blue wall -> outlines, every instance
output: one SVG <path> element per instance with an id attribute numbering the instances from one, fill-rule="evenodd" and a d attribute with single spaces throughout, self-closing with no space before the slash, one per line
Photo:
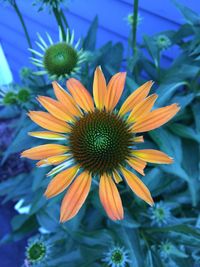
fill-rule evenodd
<path id="1" fill-rule="evenodd" d="M 126 47 L 127 43 L 127 39 L 130 29 L 125 18 L 128 14 L 132 12 L 133 6 L 131 0 L 69 0 L 69 11 L 65 10 L 65 13 L 71 27 L 75 29 L 76 37 L 77 38 L 85 35 L 90 24 L 95 15 L 98 15 L 99 19 L 99 27 L 97 45 L 100 46 L 110 40 L 114 42 L 121 41 Z M 11 6 L 0 3 L 0 40 L 9 63 L 16 82 L 18 79 L 18 72 L 21 67 L 26 65 L 30 65 L 29 60 L 30 53 L 27 50 L 27 44 L 22 27 L 17 16 Z M 174 6 L 170 0 L 140 0 L 139 9 L 139 13 L 142 18 L 142 22 L 139 26 L 138 33 L 138 42 L 141 42 L 143 34 L 153 35 L 158 32 L 171 29 L 177 29 L 184 21 L 178 10 Z M 53 37 L 56 42 L 57 27 L 53 15 L 49 14 L 48 9 L 47 10 L 37 13 L 38 6 L 32 7 L 32 0 L 18 0 L 19 5 L 30 33 L 33 43 L 37 38 L 36 33 L 39 32 L 42 36 L 47 30 Z M 179 2 L 184 4 L 197 12 L 200 12 L 200 4 L 197 4 L 198 0 L 179 0 Z M 178 52 L 176 47 L 168 49 L 165 55 L 166 62 L 175 57 Z"/>

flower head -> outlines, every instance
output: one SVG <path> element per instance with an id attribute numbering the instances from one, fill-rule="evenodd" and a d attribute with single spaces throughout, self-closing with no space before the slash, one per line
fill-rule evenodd
<path id="1" fill-rule="evenodd" d="M 130 261 L 128 255 L 128 251 L 125 250 L 125 248 L 118 245 L 113 245 L 110 249 L 109 251 L 104 254 L 104 258 L 101 260 L 104 262 L 109 266 L 114 267 L 125 267 L 127 263 L 131 262 Z"/>
<path id="2" fill-rule="evenodd" d="M 167 224 L 171 218 L 171 214 L 170 210 L 171 210 L 169 206 L 164 203 L 165 202 L 160 201 L 160 202 L 155 204 L 154 206 L 149 208 L 149 211 L 150 217 L 152 221 L 152 225 L 162 226 Z"/>
<path id="3" fill-rule="evenodd" d="M 156 43 L 159 49 L 160 48 L 162 50 L 164 50 L 170 47 L 172 43 L 171 42 L 169 38 L 165 35 L 158 35 L 156 38 Z"/>
<path id="4" fill-rule="evenodd" d="M 165 241 L 161 243 L 159 247 L 160 249 L 160 254 L 162 259 L 167 259 L 169 256 L 170 258 L 170 256 L 172 252 L 174 247 L 172 243 L 168 241 Z"/>
<path id="5" fill-rule="evenodd" d="M 130 26 L 132 27 L 134 18 L 132 13 L 130 13 L 130 15 L 129 13 L 127 17 L 125 17 L 125 19 L 129 25 Z M 143 19 L 140 14 L 138 14 L 137 19 L 137 25 L 138 27 L 141 23 Z"/>
<path id="6" fill-rule="evenodd" d="M 17 100 L 16 98 L 16 94 L 15 93 L 10 91 L 10 92 L 5 93 L 5 95 L 3 97 L 3 104 L 6 105 L 11 105 L 16 104 Z"/>
<path id="7" fill-rule="evenodd" d="M 38 34 L 39 41 L 35 42 L 41 51 L 39 52 L 33 49 L 28 49 L 33 53 L 39 58 L 35 58 L 31 57 L 32 63 L 43 69 L 34 73 L 37 75 L 41 75 L 48 74 L 51 79 L 58 79 L 67 78 L 74 75 L 79 73 L 81 63 L 85 61 L 87 57 L 87 54 L 81 50 L 78 50 L 78 45 L 79 47 L 80 40 L 73 46 L 74 40 L 74 31 L 70 34 L 68 29 L 67 31 L 66 38 L 64 38 L 60 29 L 59 34 L 59 42 L 53 44 L 53 40 L 48 33 L 47 36 L 49 44 L 47 44 L 43 38 Z"/>
<path id="8" fill-rule="evenodd" d="M 30 92 L 28 88 L 20 88 L 19 93 L 18 91 L 17 97 L 20 102 L 27 102 L 29 100 L 30 96 Z"/>
<path id="9" fill-rule="evenodd" d="M 26 67 L 22 67 L 20 70 L 20 74 L 19 72 L 20 76 L 21 81 L 22 80 L 25 80 L 29 78 L 29 76 L 30 78 L 32 74 L 32 70 L 30 68 Z"/>
<path id="10" fill-rule="evenodd" d="M 137 134 L 152 130 L 159 127 L 168 121 L 178 112 L 179 108 L 177 104 L 174 104 L 151 111 L 157 96 L 155 93 L 147 97 L 152 85 L 151 81 L 144 84 L 132 93 L 123 104 L 118 113 L 115 109 L 123 92 L 125 82 L 126 74 L 122 72 L 114 75 L 107 85 L 101 68 L 98 67 L 95 72 L 93 86 L 93 93 L 94 101 L 88 90 L 77 80 L 71 77 L 67 82 L 67 86 L 69 93 L 62 88 L 57 82 L 53 82 L 53 87 L 57 100 L 43 96 L 38 97 L 38 101 L 48 111 L 30 111 L 29 116 L 32 120 L 47 131 L 31 132 L 30 135 L 39 138 L 53 140 L 60 140 L 61 144 L 47 144 L 35 147 L 27 150 L 22 153 L 22 157 L 26 157 L 34 160 L 39 160 L 37 166 L 57 165 L 47 175 L 49 176 L 56 175 L 49 184 L 45 193 L 46 197 L 50 198 L 57 195 L 62 192 L 70 185 L 70 187 L 65 196 L 62 202 L 60 220 L 63 222 L 73 218 L 77 213 L 86 199 L 90 189 L 92 177 L 97 177 L 100 179 L 99 188 L 99 193 L 101 202 L 108 216 L 113 220 L 119 220 L 123 219 L 123 209 L 121 199 L 116 184 L 122 181 L 122 176 L 134 193 L 150 205 L 153 205 L 153 200 L 148 189 L 142 181 L 132 172 L 134 170 L 143 175 L 146 162 L 162 164 L 169 164 L 173 162 L 172 158 L 157 150 L 149 149 L 138 150 L 136 147 L 138 143 L 143 142 L 143 136 Z"/>
<path id="11" fill-rule="evenodd" d="M 29 264 L 31 264 L 31 266 L 42 266 L 42 264 L 46 264 L 45 263 L 49 257 L 51 250 L 51 245 L 42 235 L 38 235 L 38 236 L 33 237 L 28 240 L 28 244 L 26 248 L 26 259 Z"/>

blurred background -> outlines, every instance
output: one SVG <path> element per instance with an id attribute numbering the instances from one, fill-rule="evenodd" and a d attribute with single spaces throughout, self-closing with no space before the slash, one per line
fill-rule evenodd
<path id="1" fill-rule="evenodd" d="M 100 266 L 123 267 L 131 266 L 144 267 L 200 267 L 200 231 L 199 202 L 200 180 L 199 176 L 200 110 L 199 94 L 200 52 L 200 3 L 196 0 L 163 1 L 157 0 L 152 1 L 146 0 L 135 1 L 127 0 L 69 0 L 63 1 L 49 0 L 0 0 L 0 158 L 1 162 L 0 169 L 0 263 L 0 267 L 41 266 L 96 267 Z M 42 197 L 45 186 L 42 181 L 46 171 L 36 168 L 30 161 L 20 159 L 20 152 L 36 143 L 26 135 L 34 126 L 26 117 L 26 112 L 36 106 L 34 99 L 38 94 L 51 95 L 51 78 L 47 73 L 42 76 L 33 73 L 39 69 L 32 63 L 30 58 L 37 54 L 27 49 L 31 48 L 38 52 L 38 32 L 45 40 L 47 32 L 55 43 L 59 40 L 59 29 L 62 25 L 75 33 L 75 43 L 79 40 L 83 51 L 87 52 L 87 62 L 81 65 L 81 73 L 76 75 L 90 88 L 95 66 L 101 65 L 107 77 L 120 70 L 128 71 L 127 94 L 147 80 L 155 80 L 155 90 L 161 99 L 158 105 L 166 105 L 173 102 L 178 102 L 182 108 L 176 120 L 160 131 L 153 131 L 147 138 L 147 143 L 157 146 L 175 158 L 177 162 L 173 167 L 149 167 L 146 180 L 156 200 L 157 206 L 152 210 L 136 201 L 136 208 L 128 204 L 129 217 L 126 223 L 118 224 L 111 223 L 105 216 L 94 194 L 98 189 L 94 187 L 88 205 L 76 219 L 61 226 L 58 222 L 59 199 L 49 205 Z M 120 264 L 106 262 L 105 258 L 110 256 L 113 249 L 120 250 L 124 259 Z M 42 260 L 30 260 L 31 255 L 36 258 L 40 254 Z M 118 227 L 123 227 L 122 237 Z M 45 248 L 43 257 L 41 246 Z"/>
<path id="2" fill-rule="evenodd" d="M 77 39 L 84 36 L 95 16 L 98 16 L 98 20 L 97 47 L 100 47 L 110 40 L 114 43 L 121 42 L 126 50 L 130 29 L 130 25 L 128 21 L 128 15 L 133 11 L 133 1 L 129 0 L 118 1 L 114 0 L 94 1 L 88 1 L 75 0 L 73 1 L 67 1 L 63 9 L 67 16 L 70 27 L 75 30 Z M 30 66 L 30 54 L 27 49 L 27 42 L 19 19 L 12 7 L 13 6 L 2 4 L 3 8 L 1 11 L 0 24 L 0 37 L 1 43 L 12 72 L 15 81 L 19 82 L 19 70 L 23 66 Z M 157 0 L 153 1 L 143 0 L 139 2 L 139 28 L 137 37 L 137 41 L 140 45 L 144 35 L 152 36 L 160 32 L 170 30 L 177 30 L 184 21 L 183 17 L 171 0 L 161 1 Z M 57 24 L 55 19 L 47 7 L 42 12 L 38 12 L 38 4 L 33 7 L 33 1 L 17 1 L 26 24 L 30 31 L 30 37 L 33 44 L 37 37 L 38 31 L 43 37 L 46 31 L 56 40 L 57 36 Z M 173 58 L 175 58 L 179 52 L 177 46 L 172 46 L 164 53 L 163 62 L 167 66 Z M 191 1 L 181 0 L 180 2 L 198 13 L 200 12 L 200 4 L 196 1 Z"/>

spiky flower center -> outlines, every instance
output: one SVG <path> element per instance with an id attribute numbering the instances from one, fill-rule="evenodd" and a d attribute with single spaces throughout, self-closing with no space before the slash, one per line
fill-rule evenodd
<path id="1" fill-rule="evenodd" d="M 164 219 L 165 215 L 165 210 L 164 212 L 163 208 L 156 208 L 154 212 L 156 217 L 156 218 L 161 220 Z"/>
<path id="2" fill-rule="evenodd" d="M 78 61 L 78 55 L 75 49 L 69 45 L 63 42 L 56 44 L 49 47 L 45 52 L 43 62 L 44 66 L 49 73 L 49 74 L 54 75 L 64 75 L 69 74 L 72 72 L 76 65 Z"/>
<path id="3" fill-rule="evenodd" d="M 124 259 L 123 252 L 118 249 L 117 249 L 113 251 L 111 257 L 112 262 L 116 264 L 118 264 L 122 263 L 122 262 Z"/>
<path id="4" fill-rule="evenodd" d="M 28 256 L 28 259 L 31 261 L 39 261 L 43 259 L 45 255 L 46 251 L 46 247 L 43 244 L 43 243 L 38 242 L 33 244 L 28 248 L 27 252 Z"/>
<path id="5" fill-rule="evenodd" d="M 131 142 L 132 135 L 128 129 L 128 125 L 118 116 L 113 113 L 109 113 L 104 111 L 96 111 L 87 114 L 83 117 L 76 121 L 72 127 L 72 131 L 69 139 L 71 150 L 75 160 L 80 164 L 80 166 L 94 174 L 98 174 L 109 173 L 116 169 L 121 165 L 123 165 L 130 154 L 130 147 L 132 144 L 132 140 Z"/>

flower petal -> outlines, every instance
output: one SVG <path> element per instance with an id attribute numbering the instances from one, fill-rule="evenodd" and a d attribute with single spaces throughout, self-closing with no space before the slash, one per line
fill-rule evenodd
<path id="1" fill-rule="evenodd" d="M 65 107 L 59 102 L 49 97 L 43 96 L 39 96 L 37 99 L 42 106 L 51 114 L 55 117 L 63 121 L 72 121 L 73 117 L 71 114 L 67 113 Z"/>
<path id="2" fill-rule="evenodd" d="M 132 138 L 132 141 L 135 143 L 143 143 L 144 141 L 144 140 L 143 136 L 136 136 Z"/>
<path id="3" fill-rule="evenodd" d="M 104 108 L 105 98 L 107 92 L 106 81 L 103 73 L 100 67 L 97 67 L 95 71 L 93 85 L 93 94 L 96 107 L 100 110 L 102 110 Z"/>
<path id="4" fill-rule="evenodd" d="M 38 164 L 35 164 L 39 167 L 43 167 L 51 165 L 57 165 L 65 161 L 71 157 L 71 155 L 69 154 L 65 154 L 67 155 L 61 155 L 49 157 L 45 159 L 43 159 L 36 163 Z"/>
<path id="5" fill-rule="evenodd" d="M 124 88 L 126 76 L 126 74 L 125 72 L 122 72 L 115 74 L 110 80 L 108 84 L 108 88 L 105 99 L 105 107 L 106 111 L 111 111 L 114 109 L 118 102 L 122 94 Z"/>
<path id="6" fill-rule="evenodd" d="M 83 172 L 77 177 L 68 190 L 62 202 L 61 209 L 60 221 L 63 222 L 67 221 L 73 218 L 78 212 L 82 206 L 85 201 L 87 197 L 91 186 L 91 182 L 92 178 L 90 173 L 88 172 Z"/>
<path id="7" fill-rule="evenodd" d="M 113 220 L 122 220 L 123 218 L 123 209 L 121 199 L 119 193 L 115 184 L 112 179 L 109 175 L 103 174 L 100 179 L 99 190 L 100 199 L 103 206 L 108 216 Z"/>
<path id="8" fill-rule="evenodd" d="M 134 174 L 130 171 L 124 168 L 121 170 L 127 183 L 131 189 L 135 194 L 146 202 L 150 205 L 152 206 L 154 203 L 154 202 L 151 196 L 150 192 L 144 183 Z"/>
<path id="9" fill-rule="evenodd" d="M 21 153 L 21 157 L 24 157 L 35 160 L 45 159 L 45 158 L 53 156 L 62 154 L 68 151 L 70 149 L 66 146 L 57 144 L 44 144 L 46 145 L 42 145 L 34 147 L 30 149 L 26 150 Z"/>
<path id="10" fill-rule="evenodd" d="M 169 164 L 173 163 L 173 158 L 170 157 L 164 153 L 160 151 L 152 149 L 144 149 L 142 150 L 133 150 L 132 153 L 134 156 L 147 162 L 161 164 Z"/>
<path id="11" fill-rule="evenodd" d="M 70 126 L 66 123 L 56 118 L 50 114 L 46 112 L 40 111 L 30 111 L 29 114 L 28 114 L 32 121 L 33 121 L 37 124 L 45 129 L 52 131 L 63 133 L 67 133 L 70 132 Z"/>
<path id="12" fill-rule="evenodd" d="M 47 188 L 45 192 L 45 196 L 48 198 L 49 198 L 53 197 L 57 195 L 63 191 L 67 188 L 74 178 L 78 170 L 78 168 L 76 165 L 65 170 L 58 174 L 52 179 Z"/>
<path id="13" fill-rule="evenodd" d="M 128 159 L 130 160 L 127 160 L 128 164 L 134 169 L 138 172 L 143 175 L 145 175 L 144 173 L 144 169 L 146 166 L 146 162 L 138 158 L 132 158 L 134 157 Z"/>
<path id="14" fill-rule="evenodd" d="M 66 92 L 56 81 L 52 82 L 52 83 L 56 97 L 65 107 L 67 111 L 71 114 L 75 116 L 80 116 L 81 114 L 81 112 L 79 108 L 74 100 L 71 95 Z"/>
<path id="15" fill-rule="evenodd" d="M 76 102 L 81 108 L 87 112 L 90 111 L 94 111 L 94 104 L 91 96 L 87 89 L 77 80 L 73 78 L 70 78 L 67 82 L 67 87 L 69 90 L 71 94 Z"/>
<path id="16" fill-rule="evenodd" d="M 112 175 L 113 173 L 113 177 L 115 181 L 117 184 L 121 182 L 122 180 L 122 179 L 118 172 L 117 171 L 113 171 Z"/>
<path id="17" fill-rule="evenodd" d="M 71 156 L 70 159 L 65 161 L 62 163 L 58 165 L 49 171 L 46 175 L 48 178 L 48 176 L 52 176 L 57 174 L 66 169 L 74 165 L 74 161 Z"/>
<path id="18" fill-rule="evenodd" d="M 171 105 L 154 110 L 146 115 L 146 116 L 141 118 L 134 124 L 133 125 L 131 129 L 134 133 L 137 133 L 149 131 L 157 128 L 161 126 L 167 122 L 173 117 L 177 114 L 176 113 L 180 110 L 180 108 L 177 104 L 173 104 Z"/>
<path id="19" fill-rule="evenodd" d="M 144 117 L 145 115 L 149 113 L 153 106 L 158 96 L 157 94 L 153 94 L 151 95 L 140 102 L 136 105 L 135 106 L 132 110 L 127 120 L 128 123 L 132 123 L 136 121 L 140 118 Z"/>
<path id="20" fill-rule="evenodd" d="M 36 132 L 28 132 L 29 135 L 37 138 L 52 140 L 66 140 L 66 136 L 62 134 L 57 133 L 49 131 L 40 131 Z"/>
<path id="21" fill-rule="evenodd" d="M 119 116 L 120 114 L 121 116 L 130 111 L 134 108 L 135 105 L 139 103 L 148 95 L 153 84 L 153 82 L 151 81 L 149 81 L 145 83 L 133 92 L 126 100 L 123 104 L 119 112 Z"/>

